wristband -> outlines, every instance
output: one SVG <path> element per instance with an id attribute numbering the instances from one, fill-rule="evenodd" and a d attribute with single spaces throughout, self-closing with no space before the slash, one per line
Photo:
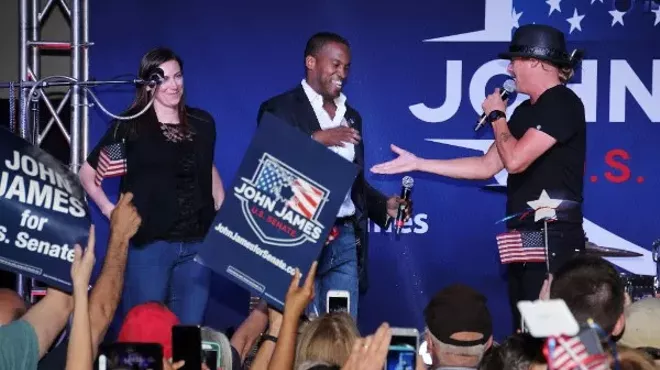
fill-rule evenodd
<path id="1" fill-rule="evenodd" d="M 262 341 L 272 341 L 273 343 L 277 343 L 277 337 L 267 334 L 263 334 L 262 337 Z"/>

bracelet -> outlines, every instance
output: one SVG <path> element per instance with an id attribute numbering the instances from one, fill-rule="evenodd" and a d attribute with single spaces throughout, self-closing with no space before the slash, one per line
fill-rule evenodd
<path id="1" fill-rule="evenodd" d="M 272 341 L 273 343 L 277 343 L 277 337 L 267 334 L 262 334 L 262 341 Z"/>

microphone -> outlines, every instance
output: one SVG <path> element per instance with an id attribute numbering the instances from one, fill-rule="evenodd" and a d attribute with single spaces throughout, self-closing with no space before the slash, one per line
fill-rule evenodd
<path id="1" fill-rule="evenodd" d="M 500 96 L 502 100 L 506 100 L 510 95 L 516 91 L 516 87 L 514 79 L 510 79 L 505 81 L 502 87 Z M 479 121 L 478 121 L 474 131 L 478 131 L 486 122 L 487 117 L 484 112 L 480 117 Z"/>
<path id="2" fill-rule="evenodd" d="M 413 178 L 409 176 L 405 176 L 402 181 L 401 199 L 405 200 L 409 200 L 411 192 L 414 182 Z M 395 221 L 395 230 L 396 234 L 400 233 L 401 229 L 404 225 L 405 213 L 405 204 L 400 204 L 397 213 Z"/>
<path id="3" fill-rule="evenodd" d="M 164 81 L 164 71 L 159 66 L 154 72 L 149 75 L 148 79 L 144 80 L 143 79 L 135 80 L 136 83 L 149 86 L 150 87 L 154 87 L 163 83 Z"/>

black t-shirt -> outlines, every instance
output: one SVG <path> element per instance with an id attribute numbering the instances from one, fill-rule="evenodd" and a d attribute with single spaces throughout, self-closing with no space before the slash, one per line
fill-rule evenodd
<path id="1" fill-rule="evenodd" d="M 189 242 L 202 241 L 215 216 L 211 176 L 216 135 L 215 122 L 211 115 L 203 110 L 188 108 L 188 130 L 181 131 L 182 126 L 159 123 L 152 109 L 136 121 L 113 123 L 104 136 L 88 156 L 87 161 L 93 168 L 97 168 L 100 151 L 105 146 L 125 139 L 127 173 L 121 178 L 120 189 L 121 193 L 131 191 L 134 195 L 133 202 L 142 220 L 141 227 L 131 241 L 136 245 L 143 245 L 159 240 Z"/>
<path id="2" fill-rule="evenodd" d="M 583 183 L 586 149 L 586 123 L 583 103 L 575 93 L 564 85 L 559 85 L 545 91 L 533 105 L 527 100 L 517 107 L 507 124 L 515 139 L 519 139 L 530 129 L 539 130 L 555 138 L 557 142 L 521 173 L 508 175 L 507 190 L 507 215 L 512 215 L 531 210 L 527 202 L 540 198 L 542 190 L 546 190 L 550 198 L 568 200 L 560 205 L 557 214 L 558 223 L 581 225 L 582 221 Z M 508 228 L 536 229 L 540 226 L 535 223 L 533 213 L 523 218 L 515 217 L 507 221 Z"/>

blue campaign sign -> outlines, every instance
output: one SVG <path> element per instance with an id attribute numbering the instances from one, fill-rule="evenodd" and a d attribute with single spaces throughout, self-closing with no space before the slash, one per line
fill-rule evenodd
<path id="1" fill-rule="evenodd" d="M 29 276 L 66 292 L 72 292 L 70 271 L 74 256 L 74 245 L 78 243 L 85 247 L 91 222 L 83 190 L 76 175 L 72 173 L 61 163 L 47 153 L 4 129 L 0 130 L 0 268 Z"/>
<path id="2" fill-rule="evenodd" d="M 281 308 L 296 267 L 305 275 L 318 255 L 336 218 L 337 212 L 357 175 L 357 167 L 336 154 L 293 127 L 270 114 L 265 114 L 243 160 L 233 183 L 198 256 L 199 261 Z"/>

